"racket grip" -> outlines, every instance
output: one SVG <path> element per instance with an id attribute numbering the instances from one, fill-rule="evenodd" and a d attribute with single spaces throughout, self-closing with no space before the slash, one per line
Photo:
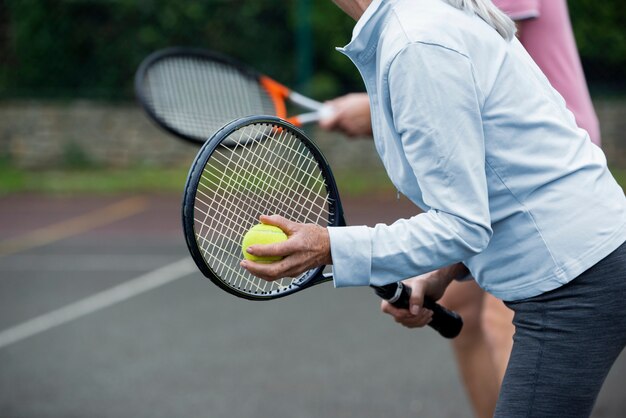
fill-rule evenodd
<path id="1" fill-rule="evenodd" d="M 457 313 L 449 310 L 428 298 L 424 298 L 424 307 L 434 312 L 431 322 L 428 325 L 434 329 L 442 336 L 446 338 L 455 338 L 460 332 L 463 326 L 463 320 Z M 386 300 L 396 307 L 402 309 L 409 309 L 409 304 L 411 292 L 411 288 L 399 282 L 383 286 L 372 286 L 378 296 Z"/>

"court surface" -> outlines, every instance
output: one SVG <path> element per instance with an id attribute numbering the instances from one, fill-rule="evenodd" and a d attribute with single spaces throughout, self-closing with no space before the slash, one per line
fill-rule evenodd
<path id="1" fill-rule="evenodd" d="M 180 195 L 45 197 L 33 195 L 0 196 L 0 417 L 242 417 L 472 417 L 458 377 L 449 344 L 431 330 L 407 331 L 379 312 L 379 302 L 370 289 L 334 289 L 330 283 L 274 302 L 255 302 L 232 298 L 197 273 L 187 254 L 180 227 Z M 392 195 L 379 199 L 345 201 L 347 222 L 371 225 L 411 214 L 411 204 Z M 623 382 L 626 376 L 626 355 L 622 354 L 605 383 L 592 417 L 623 417 L 626 413 Z"/>

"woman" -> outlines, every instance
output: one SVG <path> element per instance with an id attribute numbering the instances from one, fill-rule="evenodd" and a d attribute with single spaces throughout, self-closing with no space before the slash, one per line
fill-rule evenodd
<path id="1" fill-rule="evenodd" d="M 464 328 L 460 335 L 451 341 L 461 376 L 476 416 L 481 418 L 493 416 L 500 385 L 504 375 L 511 349 L 513 332 L 512 313 L 500 300 L 482 291 L 473 280 L 451 282 L 439 303 L 460 314 L 464 320 Z M 556 90 L 563 96 L 567 107 L 573 114 L 579 127 L 587 131 L 593 144 L 600 145 L 601 141 L 598 120 L 594 110 L 576 46 L 566 0 L 494 0 L 493 3 L 516 23 L 517 31 L 516 36 Z M 366 93 L 352 93 L 335 99 L 327 103 L 335 110 L 332 115 L 319 121 L 322 129 L 339 131 L 350 137 L 366 138 L 372 136 L 369 100 Z M 391 313 L 389 304 L 382 301 L 382 311 Z"/>
<path id="2" fill-rule="evenodd" d="M 410 311 L 390 310 L 397 320 L 409 326 L 424 326 L 433 314 L 420 306 L 424 295 L 439 299 L 451 281 L 472 274 L 483 289 L 505 301 L 515 314 L 516 337 L 496 410 L 496 417 L 533 416 L 588 416 L 606 374 L 626 343 L 626 203 L 623 192 L 609 173 L 603 153 L 577 125 L 561 99 L 515 38 L 513 22 L 486 0 L 335 0 L 340 7 L 357 21 L 352 40 L 342 51 L 351 58 L 363 76 L 372 109 L 372 126 L 377 149 L 394 185 L 425 212 L 387 225 L 328 228 L 294 223 L 277 216 L 262 217 L 262 221 L 281 227 L 291 238 L 284 243 L 249 247 L 248 252 L 258 255 L 282 255 L 284 260 L 266 265 L 243 261 L 241 266 L 267 281 L 295 275 L 316 265 L 333 263 L 335 286 L 383 285 L 409 276 L 413 294 Z"/>

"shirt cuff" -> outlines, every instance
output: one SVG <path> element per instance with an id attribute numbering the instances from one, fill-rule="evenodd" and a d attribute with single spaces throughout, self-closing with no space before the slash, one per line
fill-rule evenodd
<path id="1" fill-rule="evenodd" d="M 365 286 L 370 284 L 371 271 L 371 249 L 369 229 L 367 226 L 352 226 L 348 227 L 328 227 L 333 265 L 333 275 L 335 287 L 361 286 Z"/>
<path id="2" fill-rule="evenodd" d="M 540 7 L 539 0 L 493 0 L 493 3 L 513 20 L 520 20 L 532 18 L 537 18 L 540 14 Z"/>

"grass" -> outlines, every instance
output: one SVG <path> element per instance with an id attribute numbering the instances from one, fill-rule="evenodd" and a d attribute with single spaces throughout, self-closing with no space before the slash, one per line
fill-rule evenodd
<path id="1" fill-rule="evenodd" d="M 87 168 L 79 169 L 61 169 L 37 171 L 26 170 L 0 164 L 0 196 L 15 193 L 70 194 L 81 194 L 92 193 L 103 194 L 126 193 L 182 193 L 188 172 L 188 168 L 162 168 L 140 167 L 121 169 Z M 336 178 L 341 195 L 362 195 L 367 193 L 394 190 L 384 171 L 357 171 L 336 172 Z"/>
<path id="2" fill-rule="evenodd" d="M 187 168 L 178 168 L 170 169 L 142 167 L 129 169 L 105 169 L 95 168 L 60 170 L 32 171 L 0 166 L 0 195 L 16 193 L 71 194 L 97 193 L 104 194 L 144 192 L 175 192 L 182 193 L 187 173 Z"/>
<path id="3" fill-rule="evenodd" d="M 353 170 L 340 170 L 334 173 L 339 190 L 340 196 L 363 196 L 369 194 L 377 194 L 390 192 L 395 194 L 395 188 L 382 168 L 370 169 L 361 168 Z"/>
<path id="4" fill-rule="evenodd" d="M 96 193 L 103 194 L 126 193 L 182 193 L 188 171 L 187 167 L 171 168 L 138 167 L 123 169 L 87 168 L 81 169 L 65 169 L 38 171 L 19 169 L 6 164 L 0 164 L 0 196 L 15 193 L 72 194 Z M 383 170 L 341 170 L 335 173 L 341 196 L 359 196 L 368 194 L 385 193 L 395 190 Z M 613 168 L 611 171 L 621 186 L 626 188 L 626 168 Z"/>

